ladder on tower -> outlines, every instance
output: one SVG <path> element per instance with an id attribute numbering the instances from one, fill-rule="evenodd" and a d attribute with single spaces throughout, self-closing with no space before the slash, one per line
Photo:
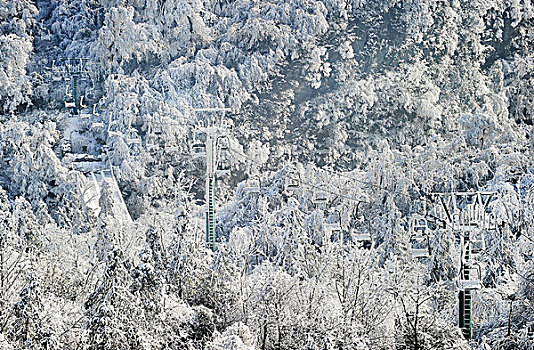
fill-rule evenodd
<path id="1" fill-rule="evenodd" d="M 459 320 L 460 326 L 462 333 L 466 339 L 470 340 L 472 336 L 472 322 L 471 324 L 472 316 L 472 290 L 462 290 L 459 297 L 461 306 L 460 311 Z"/>
<path id="2" fill-rule="evenodd" d="M 459 284 L 460 289 L 459 298 L 459 325 L 465 338 L 469 341 L 472 337 L 472 295 L 473 291 L 481 288 L 481 269 L 479 265 L 472 261 L 471 246 L 468 240 L 466 243 L 466 237 L 470 237 L 468 232 L 462 241 L 462 253 L 463 255 L 461 260 Z"/>
<path id="3" fill-rule="evenodd" d="M 208 180 L 208 184 L 207 188 L 208 194 L 208 204 L 207 202 L 208 207 L 206 213 L 206 240 L 208 247 L 215 251 L 215 177 L 211 176 Z"/>

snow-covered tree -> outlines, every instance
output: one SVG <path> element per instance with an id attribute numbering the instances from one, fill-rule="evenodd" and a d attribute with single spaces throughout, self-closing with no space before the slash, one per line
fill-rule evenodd
<path id="1" fill-rule="evenodd" d="M 33 47 L 33 40 L 32 31 L 35 24 L 35 17 L 37 14 L 37 9 L 34 4 L 29 1 L 24 0 L 10 1 L 0 1 L 0 46 L 1 50 L 0 69 L 0 81 L 2 82 L 0 90 L 0 101 L 2 112 L 13 112 L 20 104 L 26 104 L 30 101 L 31 85 L 29 77 L 26 68 L 30 61 L 30 57 Z"/>

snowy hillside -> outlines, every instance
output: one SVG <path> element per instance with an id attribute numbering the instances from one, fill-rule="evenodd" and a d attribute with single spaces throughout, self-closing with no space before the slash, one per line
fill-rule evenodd
<path id="1" fill-rule="evenodd" d="M 534 171 L 532 134 L 534 121 L 534 2 L 525 0 L 0 0 L 0 349 L 175 350 L 319 350 L 534 349 Z"/>

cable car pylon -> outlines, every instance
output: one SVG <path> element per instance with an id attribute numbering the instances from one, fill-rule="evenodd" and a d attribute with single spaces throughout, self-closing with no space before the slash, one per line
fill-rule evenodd
<path id="1" fill-rule="evenodd" d="M 474 291 L 483 288 L 481 268 L 476 259 L 478 255 L 484 252 L 485 248 L 484 230 L 497 230 L 497 216 L 489 210 L 489 203 L 497 196 L 497 192 L 478 191 L 454 192 L 445 193 L 431 193 L 438 203 L 434 208 L 434 218 L 447 224 L 460 239 L 460 258 L 458 282 L 458 322 L 459 326 L 466 340 L 471 341 L 473 336 L 473 301 Z"/>
<path id="2" fill-rule="evenodd" d="M 212 124 L 209 119 L 205 126 L 199 128 L 198 132 L 202 132 L 206 134 L 205 144 L 204 148 L 206 153 L 200 152 L 195 148 L 199 148 L 198 144 L 193 144 L 193 157 L 206 154 L 206 189 L 205 193 L 206 211 L 206 246 L 215 252 L 216 246 L 216 177 L 218 173 L 220 163 L 219 154 L 219 141 L 227 137 L 228 127 L 221 119 L 220 125 Z M 229 108 L 199 108 L 192 111 L 197 112 L 225 112 L 232 110 Z"/>

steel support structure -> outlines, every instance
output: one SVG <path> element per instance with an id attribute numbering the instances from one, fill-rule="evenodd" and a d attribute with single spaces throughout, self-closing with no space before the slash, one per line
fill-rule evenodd
<path id="1" fill-rule="evenodd" d="M 209 120 L 206 127 L 202 127 L 199 131 L 206 133 L 205 149 L 206 155 L 206 181 L 205 196 L 206 210 L 205 214 L 206 226 L 206 246 L 214 252 L 216 249 L 216 182 L 219 159 L 218 139 L 227 135 L 228 131 L 221 119 L 220 125 L 213 125 Z M 231 111 L 227 108 L 201 108 L 193 110 L 196 112 L 220 112 Z"/>
<path id="2" fill-rule="evenodd" d="M 216 239 L 215 228 L 216 223 L 215 200 L 216 177 L 217 151 L 215 145 L 216 145 L 217 129 L 210 127 L 208 127 L 206 131 L 206 186 L 205 199 L 207 207 L 206 214 L 206 245 L 215 252 L 215 243 Z"/>
<path id="3" fill-rule="evenodd" d="M 461 253 L 459 270 L 460 272 L 459 280 L 460 284 L 458 297 L 459 325 L 465 338 L 471 341 L 473 328 L 472 318 L 473 312 L 473 305 L 472 300 L 475 281 L 474 278 L 480 278 L 482 276 L 471 276 L 473 270 L 471 268 L 474 263 L 472 253 L 471 233 L 476 231 L 480 233 L 483 230 L 496 230 L 496 216 L 489 208 L 489 204 L 495 198 L 496 192 L 469 191 L 469 192 L 432 193 L 435 205 L 429 213 L 428 218 L 436 221 L 437 226 L 448 227 L 459 233 L 460 237 L 460 249 Z"/>
<path id="4" fill-rule="evenodd" d="M 469 341 L 472 337 L 472 289 L 460 288 L 459 295 L 459 326 L 464 336 Z M 463 239 L 461 239 L 461 254 L 463 254 L 463 258 L 460 263 L 460 279 L 467 281 L 471 279 L 469 267 L 471 256 L 470 248 L 468 242 L 466 245 L 466 237 L 468 241 L 469 233 L 463 232 Z"/>

